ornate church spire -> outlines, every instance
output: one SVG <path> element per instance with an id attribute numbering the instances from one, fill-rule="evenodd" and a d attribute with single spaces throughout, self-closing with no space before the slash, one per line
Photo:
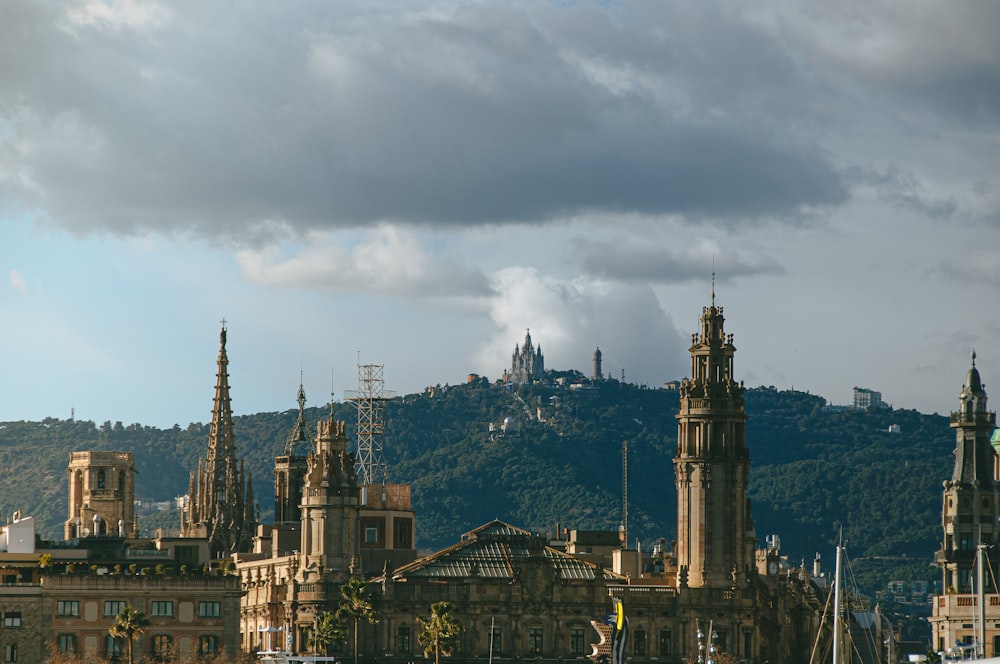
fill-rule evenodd
<path id="1" fill-rule="evenodd" d="M 306 397 L 303 386 L 301 373 L 300 376 L 300 384 L 297 397 L 297 401 L 299 408 L 298 416 L 286 441 L 284 449 L 284 455 L 289 456 L 294 455 L 297 449 L 302 445 L 309 446 L 312 438 L 304 412 Z"/>
<path id="2" fill-rule="evenodd" d="M 540 379 L 545 375 L 544 358 L 540 346 L 536 348 L 533 344 L 530 334 L 530 328 L 527 328 L 523 346 L 515 345 L 511 363 L 511 382 L 515 385 L 524 385 Z"/>
<path id="3" fill-rule="evenodd" d="M 199 460 L 198 476 L 192 476 L 187 508 L 182 517 L 182 537 L 208 537 L 212 554 L 225 556 L 233 552 L 249 550 L 256 525 L 256 512 L 252 496 L 252 481 L 246 482 L 241 460 L 236 457 L 226 348 L 227 330 L 223 319 L 221 331 L 212 419 L 205 459 Z"/>
<path id="4" fill-rule="evenodd" d="M 304 478 L 307 468 L 307 456 L 296 452 L 303 446 L 307 454 L 311 448 L 311 436 L 304 412 L 306 398 L 300 374 L 300 383 L 297 400 L 299 405 L 298 416 L 285 442 L 283 454 L 275 458 L 275 523 L 296 523 L 300 521 L 301 514 L 300 508 Z"/>

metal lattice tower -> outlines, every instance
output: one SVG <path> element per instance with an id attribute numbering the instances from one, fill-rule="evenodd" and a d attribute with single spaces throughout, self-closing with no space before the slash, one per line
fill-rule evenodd
<path id="1" fill-rule="evenodd" d="M 382 439 L 384 432 L 384 402 L 395 397 L 395 392 L 384 390 L 383 365 L 368 364 L 364 365 L 358 364 L 358 390 L 348 391 L 345 396 L 357 409 L 357 457 L 356 462 L 359 478 L 362 484 L 389 483 L 388 473 L 382 457 Z"/>

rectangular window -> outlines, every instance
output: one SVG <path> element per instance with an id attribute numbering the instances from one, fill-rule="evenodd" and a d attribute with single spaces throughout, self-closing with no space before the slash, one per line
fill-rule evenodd
<path id="1" fill-rule="evenodd" d="M 117 617 L 127 605 L 125 601 L 105 601 L 103 605 L 103 617 Z"/>
<path id="2" fill-rule="evenodd" d="M 394 544 L 395 548 L 409 548 L 412 543 L 411 531 L 412 532 L 411 520 L 401 518 L 395 520 L 395 533 Z"/>
<path id="3" fill-rule="evenodd" d="M 4 628 L 20 628 L 22 623 L 21 612 L 6 612 L 3 616 L 3 624 Z"/>
<path id="4" fill-rule="evenodd" d="M 17 644 L 6 644 L 4 651 L 4 661 L 7 663 L 13 663 L 17 662 Z"/>
<path id="5" fill-rule="evenodd" d="M 635 656 L 640 657 L 646 657 L 646 631 L 637 629 L 633 633 L 634 641 L 633 651 Z"/>
<path id="6" fill-rule="evenodd" d="M 580 627 L 570 628 L 570 653 L 573 655 L 582 655 L 586 654 L 585 649 L 586 645 L 585 640 L 585 629 Z"/>
<path id="7" fill-rule="evenodd" d="M 403 625 L 397 629 L 397 652 L 402 653 L 410 653 L 410 630 L 409 626 Z"/>
<path id="8" fill-rule="evenodd" d="M 365 544 L 378 544 L 378 526 L 370 525 L 365 527 Z"/>
<path id="9" fill-rule="evenodd" d="M 659 634 L 659 657 L 666 657 L 672 655 L 672 633 L 668 630 L 661 630 Z"/>
<path id="10" fill-rule="evenodd" d="M 105 635 L 105 655 L 109 658 L 121 656 L 123 651 L 123 639 L 119 637 L 115 637 L 110 635 Z"/>
<path id="11" fill-rule="evenodd" d="M 65 654 L 75 654 L 77 651 L 77 638 L 76 634 L 58 634 L 56 638 L 57 647 L 59 652 Z"/>
<path id="12" fill-rule="evenodd" d="M 490 638 L 491 650 L 494 655 L 502 655 L 502 628 L 498 627 L 494 627 Z"/>
<path id="13" fill-rule="evenodd" d="M 154 617 L 173 617 L 173 601 L 153 601 L 151 604 L 151 615 Z"/>
<path id="14" fill-rule="evenodd" d="M 199 637 L 199 654 L 206 655 L 216 653 L 218 650 L 219 640 L 217 635 L 203 635 Z"/>
<path id="15" fill-rule="evenodd" d="M 172 637 L 169 635 L 164 635 L 154 635 L 151 640 L 151 652 L 154 657 L 169 657 L 172 653 Z"/>
<path id="16" fill-rule="evenodd" d="M 79 609 L 79 601 L 73 600 L 69 601 L 57 601 L 56 612 L 57 617 L 79 617 L 80 614 Z"/>
<path id="17" fill-rule="evenodd" d="M 533 654 L 541 654 L 543 651 L 543 629 L 540 627 L 533 627 L 529 629 L 528 639 L 529 641 L 529 652 Z"/>
<path id="18" fill-rule="evenodd" d="M 204 618 L 216 618 L 221 616 L 221 603 L 214 601 L 200 601 L 198 607 L 198 616 Z"/>

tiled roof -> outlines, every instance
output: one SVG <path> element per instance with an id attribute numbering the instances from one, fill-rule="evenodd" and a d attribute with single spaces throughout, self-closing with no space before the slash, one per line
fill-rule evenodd
<path id="1" fill-rule="evenodd" d="M 619 576 L 608 571 L 601 571 L 599 567 L 547 546 L 541 537 L 501 521 L 495 520 L 463 535 L 462 540 L 457 544 L 419 559 L 395 570 L 392 575 L 393 580 L 401 581 L 407 578 L 430 578 L 457 579 L 471 577 L 511 580 L 516 576 L 516 570 L 527 559 L 541 557 L 552 564 L 557 579 L 590 580 L 601 577 L 615 579 Z"/>

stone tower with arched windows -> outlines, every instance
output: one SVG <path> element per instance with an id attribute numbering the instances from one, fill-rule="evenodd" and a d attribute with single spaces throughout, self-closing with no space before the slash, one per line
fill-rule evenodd
<path id="1" fill-rule="evenodd" d="M 692 335 L 691 356 L 691 378 L 681 382 L 678 415 L 678 442 L 674 463 L 678 501 L 677 586 L 729 588 L 744 583 L 755 564 L 754 550 L 756 538 L 747 495 L 750 462 L 746 439 L 746 417 L 743 385 L 734 381 L 733 364 L 735 349 L 732 335 L 725 335 L 723 308 L 715 306 L 714 287 L 711 306 L 703 308 L 700 332 Z"/>
<path id="2" fill-rule="evenodd" d="M 974 351 L 965 382 L 959 396 L 959 409 L 950 415 L 950 426 L 956 432 L 955 460 L 951 478 L 943 483 L 942 510 L 943 541 L 935 559 L 942 571 L 942 594 L 934 598 L 930 622 L 933 635 L 932 649 L 945 650 L 957 643 L 979 643 L 977 655 L 991 657 L 1000 656 L 1000 606 L 995 585 L 1000 569 L 996 546 L 1000 541 L 1000 487 L 998 480 L 998 458 L 991 444 L 991 434 L 996 426 L 996 413 L 988 411 L 986 391 L 975 363 Z M 977 596 L 981 590 L 985 595 L 981 603 Z"/>
<path id="3" fill-rule="evenodd" d="M 69 507 L 68 518 L 64 525 L 64 535 L 67 540 L 93 535 L 106 535 L 135 538 L 138 530 L 134 507 L 136 469 L 133 454 L 128 452 L 94 451 L 92 452 L 72 452 L 68 469 L 69 477 Z"/>
<path id="4" fill-rule="evenodd" d="M 944 482 L 942 517 L 944 536 L 938 559 L 943 571 L 943 586 L 956 592 L 967 593 L 973 590 L 972 576 L 975 568 L 975 554 L 980 544 L 991 545 L 1000 543 L 1000 511 L 998 505 L 1000 486 L 997 481 L 997 458 L 990 441 L 991 432 L 996 428 L 996 414 L 987 410 L 987 396 L 972 354 L 972 362 L 959 398 L 959 410 L 950 414 L 950 427 L 956 431 L 955 463 L 951 479 Z"/>

